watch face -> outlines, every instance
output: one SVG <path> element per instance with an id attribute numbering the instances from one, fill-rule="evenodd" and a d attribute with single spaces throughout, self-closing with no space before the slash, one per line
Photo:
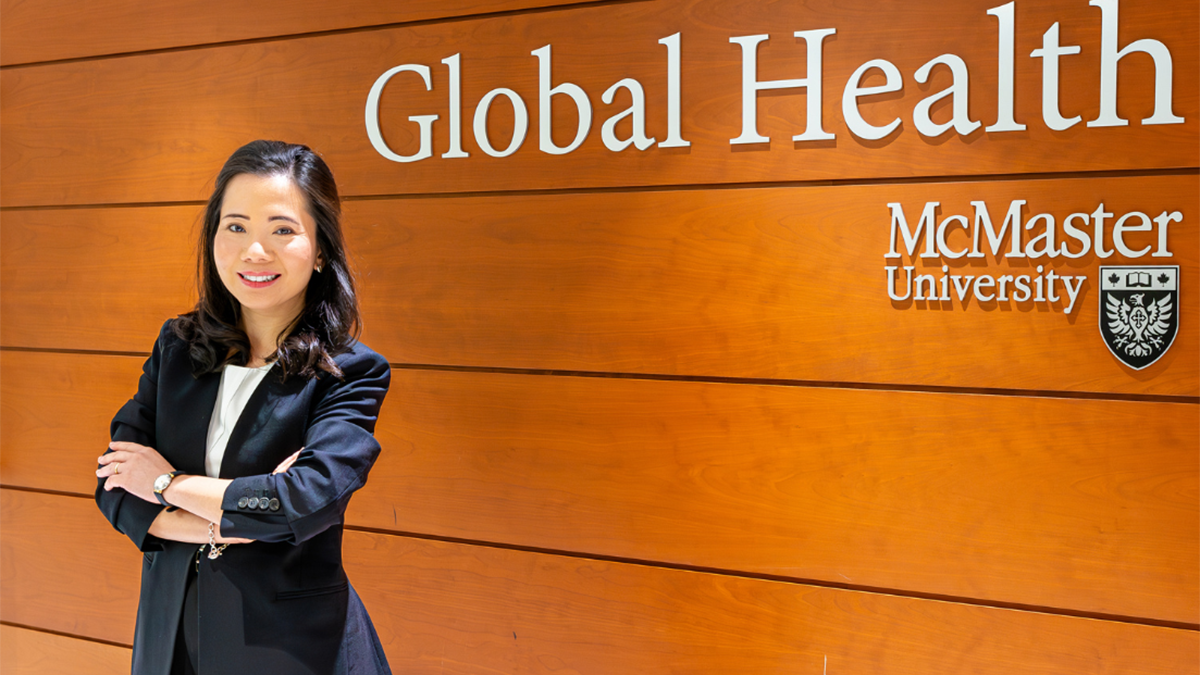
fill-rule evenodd
<path id="1" fill-rule="evenodd" d="M 171 481 L 171 476 L 168 474 L 163 474 L 156 479 L 154 485 L 154 489 L 156 492 L 160 492 L 168 487 Z"/>

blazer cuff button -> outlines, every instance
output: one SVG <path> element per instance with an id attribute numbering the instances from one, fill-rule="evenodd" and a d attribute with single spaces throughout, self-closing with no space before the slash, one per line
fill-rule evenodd
<path id="1" fill-rule="evenodd" d="M 237 505 L 239 509 L 246 509 L 249 499 L 249 498 L 244 496 L 238 500 Z"/>
<path id="2" fill-rule="evenodd" d="M 269 501 L 269 509 L 272 511 L 278 511 L 280 507 L 280 501 L 276 498 L 271 498 Z"/>
<path id="3" fill-rule="evenodd" d="M 269 503 L 269 498 L 263 497 L 259 499 L 259 504 L 258 506 L 259 510 L 267 510 Z"/>
<path id="4" fill-rule="evenodd" d="M 247 504 L 247 509 L 254 509 L 258 508 L 259 501 L 259 497 L 250 497 Z"/>

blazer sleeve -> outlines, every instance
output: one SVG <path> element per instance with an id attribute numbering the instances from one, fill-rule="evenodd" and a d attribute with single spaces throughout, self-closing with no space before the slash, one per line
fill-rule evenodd
<path id="1" fill-rule="evenodd" d="M 110 435 L 113 441 L 133 442 L 150 447 L 156 447 L 156 416 L 158 379 L 165 337 L 170 329 L 168 321 L 163 325 L 150 357 L 145 362 L 136 393 L 117 413 L 111 422 Z M 162 505 L 145 501 L 118 488 L 110 491 L 104 491 L 104 479 L 98 479 L 95 498 L 99 508 L 115 529 L 129 537 L 141 551 L 162 550 L 162 540 L 148 533 L 151 524 L 163 509 Z"/>
<path id="2" fill-rule="evenodd" d="M 319 394 L 305 433 L 305 445 L 298 459 L 285 473 L 236 477 L 223 494 L 221 531 L 224 536 L 247 538 L 265 542 L 300 543 L 341 522 L 352 493 L 364 485 L 369 471 L 379 454 L 380 446 L 373 435 L 376 421 L 390 382 L 390 367 L 384 358 L 365 347 L 338 365 L 343 369 L 343 379 L 325 376 L 319 384 L 325 390 Z M 260 503 L 278 499 L 279 510 L 263 510 L 247 506 L 248 498 L 257 497 Z"/>

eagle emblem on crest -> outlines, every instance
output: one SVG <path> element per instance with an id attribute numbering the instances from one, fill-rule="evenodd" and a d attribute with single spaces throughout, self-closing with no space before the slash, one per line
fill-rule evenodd
<path id="1" fill-rule="evenodd" d="M 1100 301 L 1101 305 L 1100 330 L 1108 348 L 1118 359 L 1135 370 L 1143 369 L 1158 360 L 1170 347 L 1177 332 L 1178 324 L 1176 307 L 1178 303 L 1178 266 L 1121 267 L 1100 267 L 1101 286 Z"/>

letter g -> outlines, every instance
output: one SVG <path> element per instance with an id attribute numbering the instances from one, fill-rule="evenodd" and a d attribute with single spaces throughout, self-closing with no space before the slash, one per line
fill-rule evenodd
<path id="1" fill-rule="evenodd" d="M 378 117 L 379 100 L 386 84 L 393 76 L 401 72 L 414 72 L 422 77 L 427 91 L 431 91 L 431 82 L 430 67 L 419 64 L 404 64 L 388 70 L 377 79 L 370 90 L 365 107 L 365 120 L 368 136 L 373 147 L 386 159 L 397 162 L 413 162 L 432 156 L 432 123 L 439 115 L 421 115 L 409 116 L 408 120 L 419 124 L 420 134 L 420 148 L 416 154 L 405 156 L 397 154 L 388 147 L 381 134 Z"/>

